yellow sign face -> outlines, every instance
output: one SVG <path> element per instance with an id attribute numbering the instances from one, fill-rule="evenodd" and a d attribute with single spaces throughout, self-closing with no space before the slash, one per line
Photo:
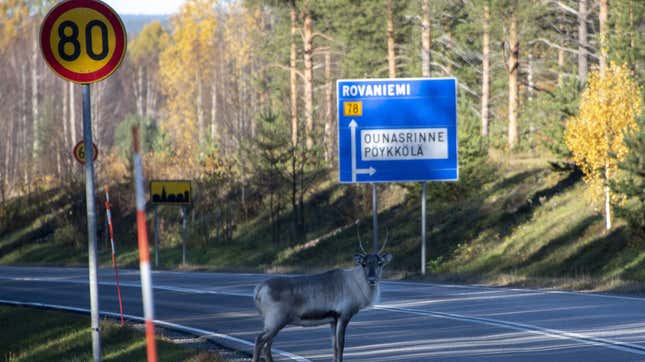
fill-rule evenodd
<path id="1" fill-rule="evenodd" d="M 192 200 L 191 197 L 191 181 L 163 180 L 155 180 L 150 182 L 150 188 L 151 202 L 154 204 L 166 204 L 183 205 L 190 204 Z"/>
<path id="2" fill-rule="evenodd" d="M 45 18 L 41 27 L 40 39 L 42 52 L 48 65 L 63 78 L 78 83 L 90 83 L 106 78 L 117 68 L 124 56 L 127 39 L 124 27 L 118 15 L 108 6 L 101 1 L 93 0 L 67 0 L 56 5 Z"/>
<path id="3" fill-rule="evenodd" d="M 54 49 L 53 54 L 57 62 L 70 71 L 78 73 L 91 73 L 103 68 L 114 53 L 116 43 L 114 29 L 108 26 L 109 22 L 103 15 L 95 10 L 87 8 L 76 8 L 66 12 L 54 22 L 53 30 L 50 34 L 50 46 Z"/>
<path id="4" fill-rule="evenodd" d="M 343 105 L 343 112 L 344 116 L 358 116 L 358 117 L 362 116 L 362 101 L 357 101 L 355 102 L 344 102 Z"/>

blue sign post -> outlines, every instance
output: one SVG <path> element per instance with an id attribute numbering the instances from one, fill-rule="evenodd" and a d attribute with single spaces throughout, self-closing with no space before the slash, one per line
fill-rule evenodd
<path id="1" fill-rule="evenodd" d="M 430 79 L 426 78 L 412 79 L 400 78 L 373 80 L 337 80 L 338 105 L 339 178 L 341 183 L 359 183 L 421 181 L 458 181 L 456 78 Z"/>

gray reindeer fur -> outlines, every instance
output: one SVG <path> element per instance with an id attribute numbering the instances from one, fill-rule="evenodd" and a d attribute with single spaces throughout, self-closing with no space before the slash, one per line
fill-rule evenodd
<path id="1" fill-rule="evenodd" d="M 254 297 L 256 306 L 264 318 L 264 329 L 256 338 L 253 358 L 253 362 L 258 362 L 262 349 L 267 362 L 273 361 L 271 353 L 271 343 L 278 332 L 288 324 L 302 326 L 315 326 L 330 323 L 334 356 L 333 361 L 342 362 L 346 327 L 353 316 L 359 311 L 375 302 L 379 294 L 379 282 L 384 265 L 391 260 L 391 254 L 355 254 L 355 260 L 360 266 L 345 270 L 337 269 L 314 275 L 271 278 L 259 284 L 255 289 Z"/>

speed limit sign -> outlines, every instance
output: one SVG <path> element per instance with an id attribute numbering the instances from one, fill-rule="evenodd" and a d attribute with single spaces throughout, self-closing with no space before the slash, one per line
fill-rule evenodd
<path id="1" fill-rule="evenodd" d="M 73 149 L 73 154 L 75 158 L 79 163 L 84 164 L 85 164 L 85 160 L 86 156 L 85 147 L 84 141 L 81 141 L 77 143 Z M 96 161 L 98 156 L 98 149 L 97 145 L 93 142 L 93 161 Z"/>
<path id="2" fill-rule="evenodd" d="M 53 71 L 63 78 L 76 83 L 85 84 L 96 82 L 106 78 L 116 70 L 125 55 L 127 40 L 126 32 L 123 24 L 116 12 L 105 3 L 95 0 L 68 0 L 60 3 L 51 9 L 41 25 L 40 40 L 41 49 L 47 63 Z"/>

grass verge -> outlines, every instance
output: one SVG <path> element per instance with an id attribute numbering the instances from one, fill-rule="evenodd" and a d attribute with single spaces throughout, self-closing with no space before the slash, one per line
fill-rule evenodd
<path id="1" fill-rule="evenodd" d="M 92 353 L 90 327 L 90 317 L 63 311 L 43 310 L 35 308 L 0 305 L 0 339 L 0 355 L 3 361 L 9 362 L 28 361 L 92 361 Z M 123 327 L 109 320 L 101 320 L 101 337 L 104 361 L 144 361 L 146 357 L 146 347 L 143 333 L 127 325 Z M 163 337 L 157 337 L 158 361 L 226 362 L 222 357 L 215 353 L 182 347 Z"/>
<path id="2" fill-rule="evenodd" d="M 551 287 L 582 290 L 633 291 L 645 290 L 645 237 L 629 230 L 624 221 L 616 217 L 612 231 L 605 232 L 602 214 L 589 198 L 580 172 L 550 165 L 546 159 L 523 158 L 496 162 L 483 168 L 484 176 L 465 172 L 459 183 L 428 183 L 427 223 L 428 269 L 433 278 L 500 285 Z M 304 201 L 308 240 L 297 243 L 289 239 L 292 216 L 287 208 L 272 223 L 267 210 L 260 205 L 255 213 L 231 226 L 230 235 L 223 236 L 221 206 L 208 201 L 196 202 L 187 223 L 187 265 L 182 265 L 181 221 L 177 207 L 160 207 L 160 248 L 158 269 L 172 269 L 247 272 L 288 272 L 311 273 L 331 268 L 352 266 L 352 254 L 358 251 L 357 233 L 370 245 L 372 221 L 369 185 L 350 186 L 327 182 L 316 186 Z M 87 261 L 83 195 L 51 191 L 11 200 L 4 209 L 0 208 L 0 264 L 31 265 L 84 266 Z M 379 217 L 381 241 L 389 234 L 388 251 L 395 256 L 386 271 L 391 277 L 420 279 L 420 184 L 388 184 L 379 186 Z M 138 268 L 138 256 L 131 190 L 125 184 L 113 188 L 113 215 L 119 266 Z M 99 221 L 99 259 L 102 266 L 111 267 L 111 252 L 104 225 Z M 151 244 L 154 233 L 150 227 Z"/>

